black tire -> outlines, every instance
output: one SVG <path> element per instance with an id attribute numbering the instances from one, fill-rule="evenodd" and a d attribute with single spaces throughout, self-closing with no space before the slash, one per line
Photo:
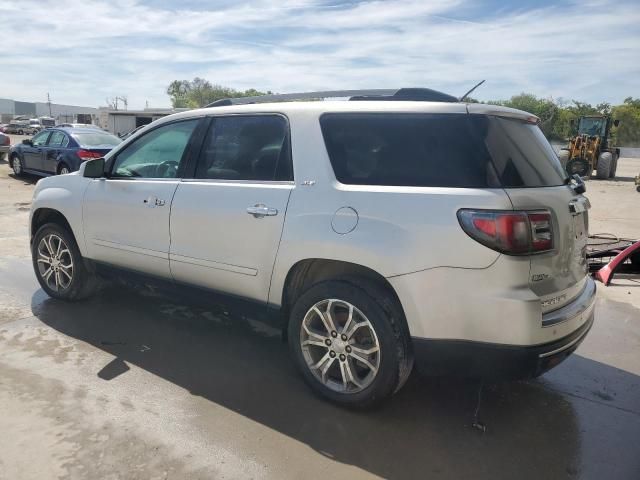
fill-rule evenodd
<path id="1" fill-rule="evenodd" d="M 613 158 L 611 152 L 602 152 L 599 156 L 597 165 L 596 170 L 596 178 L 601 180 L 608 179 L 611 173 L 613 162 Z"/>
<path id="2" fill-rule="evenodd" d="M 618 163 L 619 155 L 614 153 L 613 156 L 613 161 L 610 173 L 610 177 L 608 178 L 614 179 L 616 175 Z"/>
<path id="3" fill-rule="evenodd" d="M 590 177 L 591 174 L 589 162 L 581 158 L 575 158 L 567 162 L 566 169 L 567 173 L 571 176 L 577 174 L 581 177 Z"/>
<path id="4" fill-rule="evenodd" d="M 18 155 L 14 155 L 12 158 L 11 162 L 11 166 L 13 170 L 15 176 L 18 177 L 22 176 L 24 172 L 23 170 L 22 161 Z"/>
<path id="5" fill-rule="evenodd" d="M 59 175 L 63 174 L 63 169 L 67 168 L 66 169 L 66 173 L 71 173 L 71 169 L 64 163 L 60 163 L 57 170 L 57 174 Z"/>
<path id="6" fill-rule="evenodd" d="M 306 383 L 319 395 L 339 405 L 354 408 L 368 408 L 378 405 L 391 397 L 407 380 L 413 366 L 413 358 L 409 336 L 401 309 L 394 298 L 389 292 L 370 281 L 357 279 L 344 279 L 321 282 L 311 287 L 297 299 L 291 311 L 288 327 L 288 341 L 291 354 Z M 329 299 L 336 299 L 350 303 L 364 314 L 373 327 L 379 343 L 379 367 L 377 373 L 368 386 L 360 391 L 347 393 L 334 391 L 314 375 L 303 354 L 301 342 L 302 323 L 308 311 L 319 302 Z"/>
<path id="7" fill-rule="evenodd" d="M 24 133 L 24 132 L 21 128 L 19 131 L 18 129 L 18 134 L 21 135 L 25 134 Z"/>
<path id="8" fill-rule="evenodd" d="M 567 150 L 561 150 L 558 155 L 558 157 L 562 166 L 562 168 L 566 170 L 568 159 L 569 161 L 569 155 L 571 153 Z"/>
<path id="9" fill-rule="evenodd" d="M 40 227 L 34 236 L 31 248 L 33 266 L 36 277 L 42 288 L 50 297 L 66 301 L 76 301 L 84 299 L 91 295 L 96 289 L 98 284 L 98 280 L 94 272 L 89 269 L 87 263 L 81 255 L 74 237 L 65 227 L 55 223 L 49 223 Z M 57 290 L 52 287 L 43 276 L 39 264 L 46 268 L 48 264 L 37 260 L 41 257 L 38 252 L 39 245 L 42 240 L 50 235 L 53 235 L 61 238 L 69 251 L 68 256 L 64 253 L 62 262 L 69 263 L 69 257 L 73 266 L 72 273 L 72 277 L 68 285 Z"/>

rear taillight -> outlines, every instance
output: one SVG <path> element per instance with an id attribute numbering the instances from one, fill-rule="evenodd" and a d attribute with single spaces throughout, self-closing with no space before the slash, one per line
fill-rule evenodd
<path id="1" fill-rule="evenodd" d="M 492 249 L 506 254 L 519 255 L 545 252 L 553 249 L 553 237 L 552 218 L 549 211 L 499 211 L 460 209 L 458 213 L 458 219 L 464 231 L 473 239 Z"/>
<path id="2" fill-rule="evenodd" d="M 81 149 L 77 151 L 77 155 L 84 161 L 92 159 L 100 158 L 103 156 L 99 153 L 93 152 Z"/>

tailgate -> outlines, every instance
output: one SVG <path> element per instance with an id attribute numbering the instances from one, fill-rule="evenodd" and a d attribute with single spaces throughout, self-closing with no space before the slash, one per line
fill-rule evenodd
<path id="1" fill-rule="evenodd" d="M 535 120 L 515 118 L 510 110 L 504 116 L 486 115 L 470 115 L 484 141 L 500 182 L 511 201 L 514 209 L 526 211 L 548 210 L 552 217 L 552 235 L 553 247 L 551 251 L 530 254 L 529 287 L 541 298 L 543 313 L 559 308 L 578 296 L 585 285 L 587 271 L 586 252 L 588 218 L 587 219 L 588 200 L 568 186 L 568 178 L 556 154 L 537 125 Z"/>
<path id="2" fill-rule="evenodd" d="M 553 220 L 553 251 L 545 253 L 531 255 L 529 286 L 542 300 L 543 313 L 562 307 L 580 294 L 585 284 L 587 272 L 586 249 L 588 233 L 588 214 L 589 202 L 583 195 L 575 195 L 569 186 L 516 189 L 505 189 L 516 210 L 550 210 Z"/>

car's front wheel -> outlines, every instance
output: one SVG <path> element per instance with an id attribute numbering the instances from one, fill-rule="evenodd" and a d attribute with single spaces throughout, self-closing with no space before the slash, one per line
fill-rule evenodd
<path id="1" fill-rule="evenodd" d="M 55 223 L 48 223 L 38 229 L 32 243 L 32 262 L 37 279 L 44 291 L 51 297 L 68 301 L 80 300 L 87 297 L 94 291 L 97 280 L 94 273 L 89 271 L 72 234 L 64 227 Z"/>
<path id="2" fill-rule="evenodd" d="M 346 281 L 327 281 L 313 286 L 296 301 L 292 309 L 288 330 L 288 339 L 292 355 L 306 382 L 319 394 L 338 404 L 353 407 L 370 407 L 385 400 L 398 390 L 407 379 L 412 367 L 412 359 L 409 342 L 401 311 L 395 306 L 390 294 L 374 287 L 367 289 L 365 283 L 359 285 Z"/>
<path id="3" fill-rule="evenodd" d="M 12 168 L 15 175 L 16 176 L 21 176 L 23 173 L 23 169 L 22 162 L 19 156 L 18 155 L 14 155 L 12 159 Z"/>

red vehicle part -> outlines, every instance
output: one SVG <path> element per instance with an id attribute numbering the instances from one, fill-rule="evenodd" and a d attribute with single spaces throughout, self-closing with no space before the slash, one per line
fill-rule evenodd
<path id="1" fill-rule="evenodd" d="M 640 241 L 637 241 L 626 248 L 612 259 L 608 264 L 598 270 L 595 274 L 595 278 L 601 281 L 605 286 L 609 285 L 617 268 L 634 254 L 640 254 Z"/>

